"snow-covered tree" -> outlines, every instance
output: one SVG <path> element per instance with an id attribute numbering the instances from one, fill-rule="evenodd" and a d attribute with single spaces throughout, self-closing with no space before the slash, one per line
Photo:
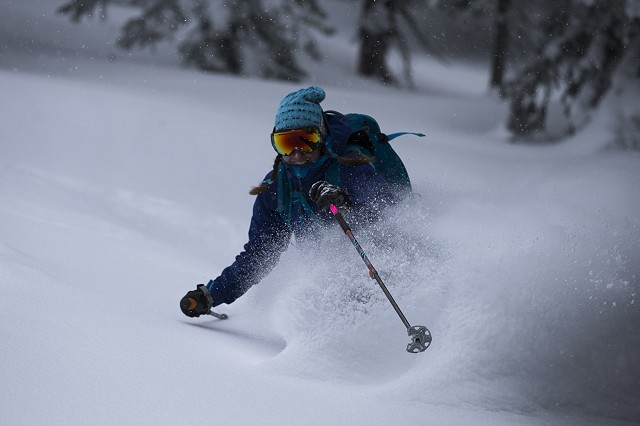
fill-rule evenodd
<path id="1" fill-rule="evenodd" d="M 315 0 L 106 0 L 73 0 L 60 7 L 59 12 L 69 16 L 76 23 L 85 15 L 91 15 L 99 11 L 102 16 L 108 6 L 118 4 L 138 9 L 139 14 L 125 23 L 118 41 L 119 46 L 127 49 L 152 45 L 162 40 L 176 39 L 180 33 L 178 46 L 185 63 L 206 70 L 249 75 L 259 75 L 269 78 L 298 80 L 305 75 L 305 71 L 299 64 L 298 54 L 306 54 L 317 60 L 321 59 L 315 42 L 315 31 L 329 35 L 333 30 L 326 22 L 326 14 Z"/>
<path id="2" fill-rule="evenodd" d="M 609 89 L 615 72 L 624 56 L 630 52 L 630 47 L 638 40 L 640 21 L 632 6 L 637 0 L 564 0 L 538 7 L 537 25 L 529 26 L 527 35 L 536 45 L 536 50 L 527 56 L 525 66 L 508 82 L 507 91 L 511 106 L 508 129 L 516 135 L 531 135 L 546 129 L 548 107 L 552 98 L 557 98 L 562 104 L 569 123 L 567 134 L 574 132 L 588 121 L 589 112 L 596 108 Z"/>

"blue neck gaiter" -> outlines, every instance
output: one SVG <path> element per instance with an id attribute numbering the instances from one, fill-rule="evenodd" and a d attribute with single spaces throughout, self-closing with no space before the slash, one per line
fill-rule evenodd
<path id="1" fill-rule="evenodd" d="M 297 166 L 293 165 L 283 162 L 288 169 L 298 178 L 303 179 L 307 176 L 309 172 L 318 168 L 324 164 L 329 158 L 325 156 L 321 156 L 316 162 L 308 165 L 302 166 Z"/>

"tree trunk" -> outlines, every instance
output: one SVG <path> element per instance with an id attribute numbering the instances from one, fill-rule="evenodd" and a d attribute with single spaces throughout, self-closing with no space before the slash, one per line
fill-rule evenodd
<path id="1" fill-rule="evenodd" d="M 386 34 L 373 34 L 368 31 L 363 29 L 360 33 L 361 41 L 361 46 L 358 70 L 360 75 L 368 77 L 375 77 L 380 79 L 384 82 L 391 82 L 393 78 L 386 65 L 385 59 L 389 45 Z"/>
<path id="2" fill-rule="evenodd" d="M 365 0 L 362 13 L 359 34 L 361 42 L 358 64 L 358 72 L 361 76 L 378 78 L 385 83 L 394 82 L 394 79 L 386 64 L 386 57 L 390 47 L 391 40 L 395 35 L 394 12 L 395 6 L 393 1 L 377 2 L 374 0 Z"/>
<path id="3" fill-rule="evenodd" d="M 491 86 L 499 89 L 502 97 L 502 89 L 507 53 L 509 46 L 509 28 L 507 22 L 507 16 L 511 6 L 511 0 L 498 0 L 497 14 L 494 45 L 494 52 L 492 65 Z"/>

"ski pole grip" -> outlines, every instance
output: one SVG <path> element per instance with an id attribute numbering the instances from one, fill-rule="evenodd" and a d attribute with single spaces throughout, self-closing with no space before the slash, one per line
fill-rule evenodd
<path id="1" fill-rule="evenodd" d="M 183 298 L 182 302 L 182 306 L 183 310 L 193 310 L 197 306 L 197 302 L 194 298 L 188 297 L 187 298 Z"/>
<path id="2" fill-rule="evenodd" d="M 330 206 L 330 210 L 345 233 L 350 233 L 351 231 L 350 227 L 349 226 L 346 222 L 344 218 L 337 207 L 335 205 L 331 204 Z"/>

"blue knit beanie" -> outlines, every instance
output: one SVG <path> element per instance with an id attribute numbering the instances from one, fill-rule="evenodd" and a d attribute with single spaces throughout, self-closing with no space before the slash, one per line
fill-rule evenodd
<path id="1" fill-rule="evenodd" d="M 275 130 L 278 131 L 297 129 L 307 127 L 321 127 L 322 119 L 322 109 L 319 104 L 325 99 L 325 92 L 322 88 L 315 86 L 311 86 L 289 94 L 282 100 L 276 114 L 275 121 Z"/>

